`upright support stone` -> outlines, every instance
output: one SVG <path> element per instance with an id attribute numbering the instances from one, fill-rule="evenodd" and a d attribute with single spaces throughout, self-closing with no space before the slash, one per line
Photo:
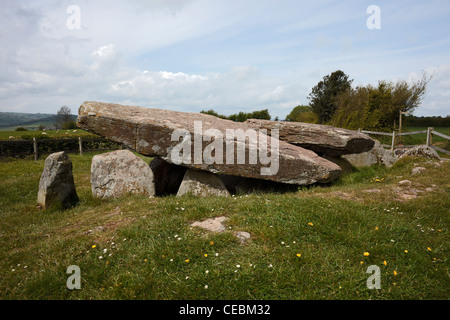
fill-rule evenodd
<path id="1" fill-rule="evenodd" d="M 181 196 L 189 193 L 195 196 L 228 196 L 230 195 L 222 181 L 219 176 L 213 173 L 189 169 L 186 172 L 178 191 L 177 196 Z"/>
<path id="2" fill-rule="evenodd" d="M 72 171 L 72 163 L 68 155 L 64 151 L 52 154 L 46 158 L 44 169 L 42 173 L 39 185 L 39 189 L 37 199 L 38 206 L 44 209 L 52 207 L 65 209 L 75 205 L 79 201 L 76 191 Z"/>
<path id="3" fill-rule="evenodd" d="M 91 183 L 92 193 L 94 197 L 103 198 L 118 197 L 128 193 L 137 194 L 144 194 L 150 196 L 155 196 L 154 178 L 153 173 L 148 164 L 129 150 L 118 150 L 116 151 L 100 154 L 93 157 L 91 167 Z"/>

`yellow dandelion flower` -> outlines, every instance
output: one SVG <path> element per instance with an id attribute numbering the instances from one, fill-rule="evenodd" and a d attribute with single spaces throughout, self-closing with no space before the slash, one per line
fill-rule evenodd
<path id="1" fill-rule="evenodd" d="M 433 250 L 429 247 L 427 247 L 428 252 L 429 251 L 431 251 Z"/>
<path id="2" fill-rule="evenodd" d="M 387 262 L 385 261 L 383 261 L 383 263 L 386 267 L 387 266 Z"/>
<path id="3" fill-rule="evenodd" d="M 187 259 L 185 261 L 186 263 L 190 263 L 188 262 L 191 260 Z"/>
<path id="4" fill-rule="evenodd" d="M 211 240 L 210 245 L 214 245 L 214 242 L 212 241 Z"/>
<path id="5" fill-rule="evenodd" d="M 96 245 L 92 245 L 92 248 L 96 248 Z"/>
<path id="6" fill-rule="evenodd" d="M 147 259 L 144 259 L 144 262 L 147 262 Z"/>
<path id="7" fill-rule="evenodd" d="M 313 223 L 311 222 L 308 223 L 309 226 L 313 226 Z"/>
<path id="8" fill-rule="evenodd" d="M 300 258 L 302 256 L 300 255 L 302 254 L 298 253 L 295 255 Z"/>
<path id="9" fill-rule="evenodd" d="M 362 261 L 360 261 L 360 264 L 364 264 L 364 262 Z"/>
<path id="10" fill-rule="evenodd" d="M 408 253 L 408 250 L 404 250 L 405 253 Z"/>
<path id="11" fill-rule="evenodd" d="M 394 276 L 397 276 L 397 272 L 394 270 L 393 272 Z"/>
<path id="12" fill-rule="evenodd" d="M 380 229 L 377 227 L 376 226 L 374 230 L 377 231 Z"/>
<path id="13" fill-rule="evenodd" d="M 204 257 L 207 257 L 208 255 L 209 254 L 204 254 Z"/>
<path id="14" fill-rule="evenodd" d="M 364 256 L 368 256 L 371 254 L 368 252 L 364 252 L 363 254 Z"/>

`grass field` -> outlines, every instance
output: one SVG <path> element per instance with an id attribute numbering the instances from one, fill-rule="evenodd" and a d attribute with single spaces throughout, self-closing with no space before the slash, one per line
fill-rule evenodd
<path id="1" fill-rule="evenodd" d="M 80 200 L 79 205 L 66 211 L 41 211 L 36 208 L 37 191 L 44 161 L 19 160 L 0 163 L 0 299 L 278 299 L 288 300 L 307 299 L 449 299 L 450 283 L 448 274 L 450 186 L 449 182 L 450 164 L 447 160 L 437 165 L 417 159 L 401 160 L 392 168 L 374 167 L 358 170 L 343 177 L 331 186 L 314 187 L 293 193 L 240 195 L 229 198 L 162 197 L 128 196 L 111 200 L 100 200 L 92 197 L 90 187 L 90 172 L 92 154 L 72 155 L 75 182 Z M 212 233 L 190 226 L 191 222 L 219 216 L 228 216 L 226 232 Z M 395 193 L 399 180 L 409 179 L 421 191 L 416 199 L 399 201 Z M 72 265 L 79 266 L 81 273 L 81 290 L 69 290 L 66 286 L 67 268 Z M 366 272 L 370 264 L 380 267 L 381 289 L 368 289 L 367 280 L 371 274 Z M 234 234 L 235 230 L 251 233 L 251 240 L 242 246 Z M 428 169 L 419 175 L 410 176 L 411 170 L 417 164 Z"/>
<path id="2" fill-rule="evenodd" d="M 88 132 L 81 129 L 71 129 L 69 130 L 57 130 L 35 131 L 0 131 L 0 140 L 13 140 L 9 137 L 14 137 L 14 139 L 32 139 L 33 137 L 42 138 L 51 138 L 56 139 L 71 138 L 75 138 L 87 136 L 96 136 Z"/>
<path id="3" fill-rule="evenodd" d="M 420 133 L 422 134 L 408 135 L 399 137 L 404 145 L 409 145 L 426 144 L 426 133 Z M 446 144 L 448 140 L 445 139 L 434 134 L 433 139 L 433 143 L 443 148 Z M 427 130 L 427 127 L 408 127 L 402 132 L 407 132 L 420 131 Z M 433 129 L 446 135 L 450 135 L 450 128 L 446 127 L 437 127 Z"/>

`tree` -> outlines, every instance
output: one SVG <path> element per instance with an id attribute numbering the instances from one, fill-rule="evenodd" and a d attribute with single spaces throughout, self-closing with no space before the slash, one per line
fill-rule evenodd
<path id="1" fill-rule="evenodd" d="M 247 120 L 248 119 L 261 119 L 270 120 L 271 118 L 270 113 L 269 115 L 268 109 L 261 110 L 259 111 L 255 111 L 248 113 L 242 112 L 242 111 L 236 114 L 231 114 L 233 115 L 227 116 L 221 115 L 211 109 L 212 110 L 204 111 L 203 110 L 199 113 L 209 114 L 220 118 L 225 119 L 231 120 L 237 122 L 243 122 Z"/>
<path id="2" fill-rule="evenodd" d="M 73 120 L 69 120 L 71 121 L 66 122 L 62 125 L 61 129 L 65 130 L 72 129 L 77 129 L 77 125 L 75 121 Z"/>
<path id="3" fill-rule="evenodd" d="M 212 115 L 218 117 L 218 118 L 227 119 L 227 116 L 221 115 L 216 112 L 212 109 L 205 111 L 204 110 L 200 111 L 200 113 Z"/>
<path id="4" fill-rule="evenodd" d="M 335 98 L 335 103 L 337 107 L 335 114 L 330 122 L 332 125 L 352 129 L 356 129 L 361 128 L 371 130 L 371 129 L 394 130 L 398 121 L 400 112 L 407 112 L 411 113 L 419 106 L 426 91 L 426 87 L 431 78 L 424 74 L 421 79 L 411 84 L 403 80 L 396 82 L 379 81 L 377 87 L 369 85 L 363 87 L 359 87 L 342 92 Z"/>
<path id="5" fill-rule="evenodd" d="M 334 114 L 337 108 L 335 101 L 336 96 L 342 92 L 350 90 L 353 80 L 349 80 L 349 76 L 339 69 L 329 75 L 325 76 L 312 90 L 308 97 L 312 111 L 317 115 L 319 123 L 324 123 L 330 120 Z"/>
<path id="6" fill-rule="evenodd" d="M 287 115 L 285 120 L 287 121 L 300 122 L 313 123 L 317 123 L 318 119 L 316 115 L 312 110 L 310 106 L 302 105 L 298 105 Z"/>
<path id="7" fill-rule="evenodd" d="M 56 121 L 55 126 L 57 129 L 61 129 L 64 125 L 66 123 L 71 121 L 71 110 L 66 106 L 62 106 L 58 111 L 56 117 Z"/>

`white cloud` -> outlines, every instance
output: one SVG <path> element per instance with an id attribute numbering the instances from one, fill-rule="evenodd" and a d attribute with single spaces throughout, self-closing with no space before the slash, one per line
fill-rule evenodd
<path id="1" fill-rule="evenodd" d="M 447 113 L 449 92 L 448 38 L 434 35 L 429 41 L 423 37 L 430 32 L 425 25 L 415 23 L 414 16 L 426 9 L 426 14 L 416 21 L 427 22 L 449 11 L 448 4 L 439 10 L 433 9 L 433 5 L 416 3 L 407 7 L 410 15 L 398 25 L 393 24 L 399 16 L 398 6 L 385 2 L 379 4 L 382 10 L 382 30 L 368 31 L 364 24 L 367 18 L 366 6 L 358 1 L 343 3 L 323 0 L 319 2 L 279 1 L 189 0 L 75 1 L 80 8 L 81 30 L 71 30 L 66 27 L 66 9 L 72 2 L 49 0 L 23 2 L 4 0 L 0 17 L 0 111 L 55 112 L 63 105 L 71 106 L 73 113 L 84 100 L 97 100 L 190 111 L 212 109 L 225 114 L 268 108 L 272 116 L 285 117 L 295 105 L 309 102 L 306 98 L 312 87 L 326 75 L 340 68 L 355 80 L 355 84 L 365 84 L 380 80 L 407 77 L 424 69 L 433 71 L 434 75 L 422 106 L 416 114 L 433 115 Z M 441 32 L 445 35 L 449 24 L 444 22 Z M 406 29 L 409 36 L 404 39 Z M 410 39 L 414 34 L 414 44 Z"/>
<path id="2" fill-rule="evenodd" d="M 439 114 L 443 116 L 450 115 L 450 65 L 447 64 L 436 67 L 425 68 L 425 73 L 432 76 L 432 78 L 429 83 L 422 104 L 415 113 L 420 116 L 430 116 Z M 419 79 L 420 75 L 416 73 L 411 73 L 408 78 L 416 81 Z"/>

